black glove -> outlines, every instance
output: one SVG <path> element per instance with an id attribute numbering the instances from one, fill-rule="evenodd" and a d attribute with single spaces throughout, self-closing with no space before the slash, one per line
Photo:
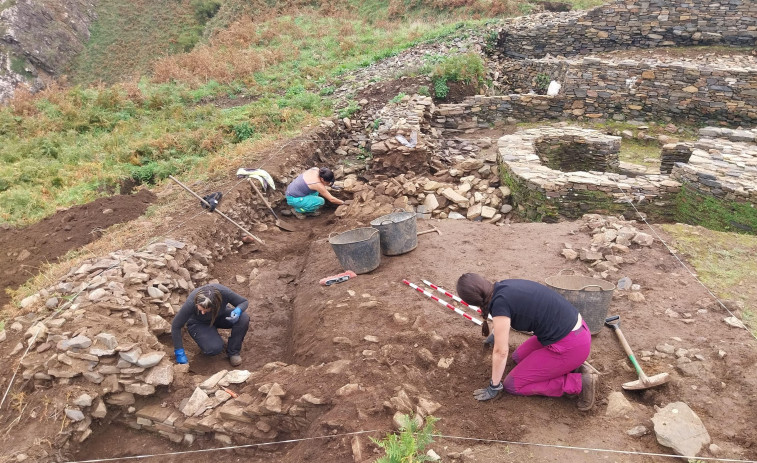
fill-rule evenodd
<path id="1" fill-rule="evenodd" d="M 503 386 L 502 382 L 498 383 L 497 385 L 493 385 L 490 379 L 490 383 L 488 387 L 480 389 L 474 390 L 474 396 L 477 400 L 482 401 L 486 401 L 494 398 L 503 390 Z"/>

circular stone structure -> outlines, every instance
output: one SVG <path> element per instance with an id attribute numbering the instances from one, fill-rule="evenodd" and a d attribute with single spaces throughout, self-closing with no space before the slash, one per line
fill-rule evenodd
<path id="1" fill-rule="evenodd" d="M 619 172 L 620 137 L 607 135 L 595 130 L 576 127 L 557 127 L 545 126 L 524 130 L 501 137 L 498 141 L 498 159 L 502 180 L 512 191 L 513 204 L 527 219 L 552 222 L 563 216 L 570 218 L 577 218 L 586 213 L 623 214 L 638 210 L 659 221 L 671 221 L 675 209 L 671 206 L 682 185 L 667 175 L 655 174 L 627 175 Z"/>

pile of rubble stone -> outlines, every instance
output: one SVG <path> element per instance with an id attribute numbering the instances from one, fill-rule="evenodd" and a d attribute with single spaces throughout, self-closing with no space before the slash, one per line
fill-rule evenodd
<path id="1" fill-rule="evenodd" d="M 390 102 L 380 110 L 367 117 L 363 115 L 359 120 L 348 119 L 341 121 L 346 133 L 335 153 L 340 156 L 361 155 L 368 158 L 364 164 L 354 165 L 348 162 L 335 169 L 336 185 L 354 198 L 352 205 L 339 206 L 336 216 L 364 218 L 386 214 L 396 209 L 415 212 L 422 218 L 440 218 L 465 219 L 501 223 L 512 208 L 509 203 L 510 189 L 500 185 L 495 153 L 481 157 L 480 150 L 492 147 L 491 138 L 467 139 L 459 137 L 444 140 L 441 130 L 429 125 L 435 107 L 431 98 L 418 95 L 405 96 L 396 102 Z"/>
<path id="2" fill-rule="evenodd" d="M 614 279 L 623 264 L 636 262 L 636 257 L 628 254 L 634 245 L 644 247 L 651 246 L 654 242 L 654 237 L 635 228 L 636 221 L 627 221 L 620 218 L 595 214 L 585 214 L 582 219 L 584 223 L 581 228 L 593 237 L 590 246 L 575 250 L 570 243 L 565 243 L 564 248 L 560 253 L 568 260 L 578 260 L 586 264 L 588 269 L 594 277 L 604 279 Z M 618 290 L 630 290 L 627 294 L 629 299 L 635 302 L 645 301 L 638 285 L 629 284 L 625 285 L 619 281 Z"/>
<path id="3" fill-rule="evenodd" d="M 128 407 L 136 402 L 135 396 L 149 396 L 155 394 L 157 387 L 171 385 L 175 369 L 156 336 L 170 332 L 169 320 L 195 285 L 208 283 L 211 265 L 211 252 L 173 239 L 149 245 L 145 251 L 126 250 L 113 252 L 106 256 L 89 259 L 72 269 L 56 283 L 24 299 L 20 305 L 30 313 L 13 321 L 10 326 L 10 333 L 23 333 L 23 342 L 19 342 L 11 353 L 11 357 L 25 351 L 20 364 L 20 378 L 33 382 L 37 388 L 56 388 L 56 397 L 75 397 L 74 402 L 57 404 L 64 412 L 79 443 L 91 434 L 91 419 L 108 417 L 109 406 Z M 70 389 L 70 393 L 60 393 L 61 388 Z"/>
<path id="4" fill-rule="evenodd" d="M 443 218 L 476 220 L 494 223 L 504 221 L 503 216 L 512 210 L 512 206 L 507 204 L 510 194 L 509 187 L 499 185 L 496 164 L 483 160 L 471 158 L 457 158 L 459 162 L 449 169 L 439 170 L 434 176 L 418 176 L 411 172 L 392 177 L 382 174 L 368 175 L 349 174 L 339 181 L 345 190 L 353 194 L 354 202 L 348 206 L 341 206 L 335 213 L 339 216 L 362 217 L 383 215 L 397 209 L 415 212 L 422 218 Z"/>

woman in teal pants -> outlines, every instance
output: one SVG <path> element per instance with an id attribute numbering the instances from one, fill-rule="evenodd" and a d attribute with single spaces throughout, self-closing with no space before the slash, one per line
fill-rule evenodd
<path id="1" fill-rule="evenodd" d="M 303 218 L 307 215 L 318 215 L 320 208 L 324 205 L 326 200 L 337 205 L 343 205 L 345 202 L 331 195 L 326 187 L 332 185 L 334 181 L 334 175 L 332 171 L 325 167 L 320 168 L 314 167 L 305 171 L 292 181 L 287 188 L 286 193 L 287 204 L 293 207 L 295 215 L 299 218 Z"/>

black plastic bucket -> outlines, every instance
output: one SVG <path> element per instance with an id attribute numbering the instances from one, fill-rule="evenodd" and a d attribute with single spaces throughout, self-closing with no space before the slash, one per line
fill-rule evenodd
<path id="1" fill-rule="evenodd" d="M 546 285 L 553 289 L 564 297 L 579 311 L 586 322 L 592 335 L 598 334 L 604 325 L 616 285 L 606 281 L 589 277 L 576 275 L 564 275 L 562 270 L 559 274 L 545 279 Z"/>
<path id="2" fill-rule="evenodd" d="M 403 254 L 409 252 L 417 247 L 417 237 L 416 214 L 413 212 L 403 212 L 394 212 L 380 217 L 370 222 L 371 226 L 380 232 L 380 242 L 381 252 L 385 255 L 390 256 Z"/>
<path id="3" fill-rule="evenodd" d="M 350 230 L 329 238 L 329 242 L 344 270 L 350 270 L 358 274 L 368 273 L 379 266 L 381 253 L 380 248 L 379 231 L 373 228 L 367 227 Z"/>

